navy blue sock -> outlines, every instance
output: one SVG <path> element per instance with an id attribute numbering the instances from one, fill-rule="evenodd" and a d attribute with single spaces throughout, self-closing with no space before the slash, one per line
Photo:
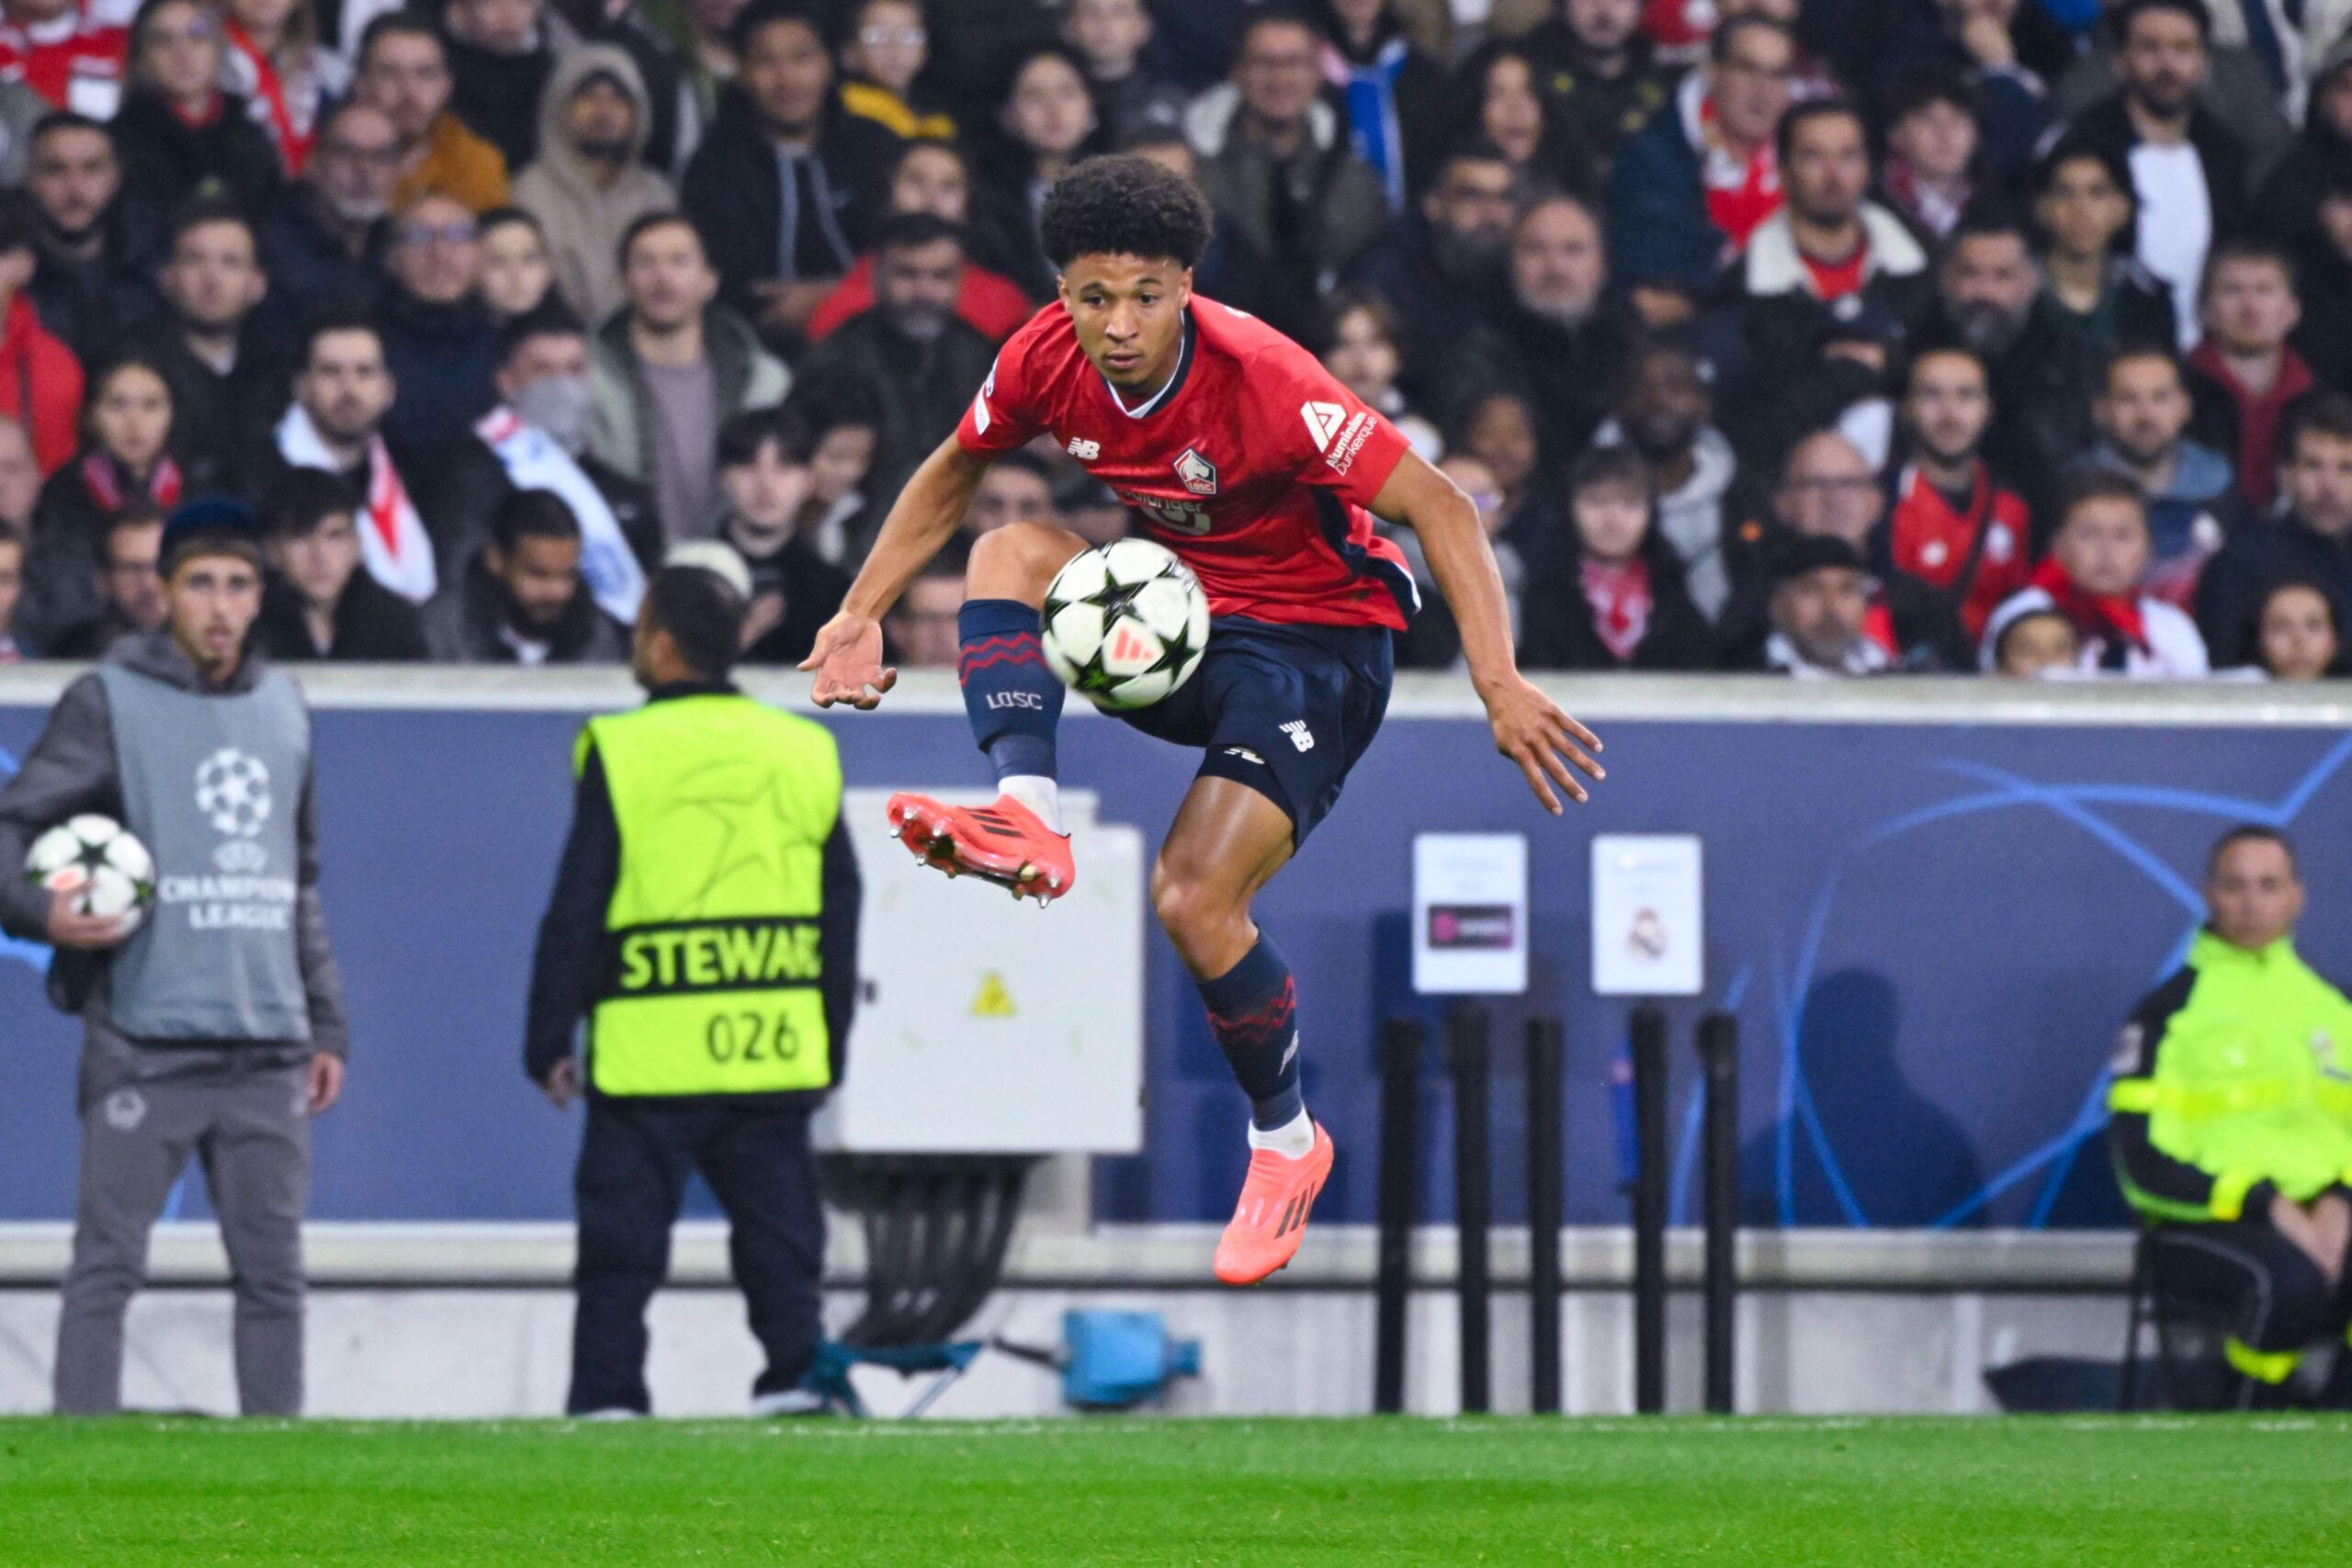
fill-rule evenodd
<path id="1" fill-rule="evenodd" d="M 984 599 L 966 601 L 958 614 L 960 649 L 958 670 L 967 713 L 979 748 L 989 756 L 999 780 L 1014 775 L 1056 776 L 1056 732 L 1066 690 L 1046 663 L 1040 636 L 1040 616 L 1037 609 L 1014 600 Z"/>
<path id="2" fill-rule="evenodd" d="M 1258 942 L 1240 962 L 1223 976 L 1197 983 L 1213 1031 L 1238 1082 L 1252 1100 L 1252 1122 L 1261 1131 L 1282 1127 L 1295 1120 L 1303 1110 L 1296 1045 L 1295 980 L 1285 961 L 1262 931 Z"/>

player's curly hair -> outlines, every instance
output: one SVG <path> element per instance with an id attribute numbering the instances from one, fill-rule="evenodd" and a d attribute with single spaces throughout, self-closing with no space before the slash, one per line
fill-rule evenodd
<path id="1" fill-rule="evenodd" d="M 1043 251 L 1057 269 L 1066 269 L 1077 257 L 1088 254 L 1123 254 L 1148 258 L 1170 257 L 1188 269 L 1198 265 L 1208 245 L 1212 223 L 1207 203 L 1192 182 L 1149 159 L 1129 153 L 1092 157 L 1077 164 L 1056 182 L 1047 194 L 1039 217 Z"/>

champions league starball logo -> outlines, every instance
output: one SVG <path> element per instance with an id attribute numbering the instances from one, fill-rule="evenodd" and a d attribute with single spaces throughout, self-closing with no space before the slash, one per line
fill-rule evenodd
<path id="1" fill-rule="evenodd" d="M 196 804 L 213 828 L 224 836 L 250 839 L 259 834 L 274 808 L 266 766 L 259 760 L 233 747 L 224 747 L 200 762 L 196 774 Z"/>

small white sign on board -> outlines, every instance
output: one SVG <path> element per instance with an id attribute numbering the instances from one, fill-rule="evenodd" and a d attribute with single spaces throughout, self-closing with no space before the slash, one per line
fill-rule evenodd
<path id="1" fill-rule="evenodd" d="M 1697 835 L 1596 835 L 1591 842 L 1592 990 L 1601 996 L 1669 997 L 1700 995 L 1703 988 L 1704 942 L 1702 845 Z"/>
<path id="2" fill-rule="evenodd" d="M 1517 834 L 1422 834 L 1415 836 L 1413 853 L 1413 987 L 1423 995 L 1523 995 L 1528 987 L 1528 872 L 1526 838 Z"/>

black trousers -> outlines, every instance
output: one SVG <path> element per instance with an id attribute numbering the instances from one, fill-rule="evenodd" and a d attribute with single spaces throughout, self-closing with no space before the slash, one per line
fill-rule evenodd
<path id="1" fill-rule="evenodd" d="M 824 1222 L 805 1107 L 591 1096 L 575 1180 L 578 1226 L 572 1377 L 566 1409 L 575 1415 L 602 1410 L 648 1411 L 646 1308 L 669 1268 L 671 1235 L 691 1171 L 699 1170 L 729 1215 L 731 1270 L 747 1301 L 750 1325 L 766 1354 L 767 1367 L 752 1386 L 754 1396 L 797 1386 L 808 1366 L 820 1337 Z"/>
<path id="2" fill-rule="evenodd" d="M 2236 1325 L 2234 1332 L 2256 1350 L 2298 1351 L 2344 1333 L 2352 1303 L 2352 1269 L 2334 1287 L 2306 1253 L 2265 1221 L 2161 1225 L 2156 1233 L 2155 1274 L 2159 1292 L 2208 1307 Z"/>

